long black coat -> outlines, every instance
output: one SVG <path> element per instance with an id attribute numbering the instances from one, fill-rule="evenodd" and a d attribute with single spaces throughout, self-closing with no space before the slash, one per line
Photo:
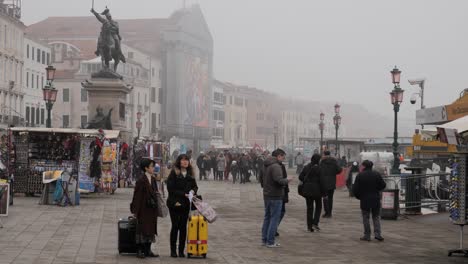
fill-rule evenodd
<path id="1" fill-rule="evenodd" d="M 340 173 L 341 173 L 342 169 L 338 164 L 336 159 L 332 157 L 326 157 L 320 161 L 320 172 L 326 179 L 325 186 L 327 191 L 336 189 L 336 175 Z"/>
<path id="2" fill-rule="evenodd" d="M 325 179 L 320 173 L 320 169 L 318 165 L 313 165 L 310 163 L 306 165 L 299 176 L 299 179 L 304 183 L 308 183 L 304 187 L 304 193 L 310 194 L 308 196 L 316 198 L 324 196 L 326 192 Z"/>
<path id="3" fill-rule="evenodd" d="M 188 172 L 187 171 L 187 175 L 184 177 L 179 169 L 174 168 L 170 173 L 167 180 L 168 197 L 167 202 L 167 206 L 171 209 L 189 210 L 190 206 L 190 201 L 185 195 L 189 193 L 191 189 L 197 194 L 198 188 L 195 177 Z M 177 203 L 181 205 L 177 207 Z"/>
<path id="4" fill-rule="evenodd" d="M 138 223 L 138 229 L 143 235 L 149 236 L 157 234 L 157 208 L 148 208 L 147 203 L 151 196 L 156 197 L 155 193 L 157 189 L 157 185 L 156 180 L 153 176 L 151 179 L 151 186 L 146 175 L 138 179 L 135 186 L 133 198 L 131 205 L 131 212 L 136 216 Z"/>
<path id="5" fill-rule="evenodd" d="M 380 208 L 380 193 L 386 186 L 386 184 L 382 177 L 378 172 L 370 170 L 365 170 L 358 174 L 355 180 L 353 187 L 353 193 L 356 198 L 360 200 L 360 206 L 362 210 L 367 210 L 373 209 Z"/>

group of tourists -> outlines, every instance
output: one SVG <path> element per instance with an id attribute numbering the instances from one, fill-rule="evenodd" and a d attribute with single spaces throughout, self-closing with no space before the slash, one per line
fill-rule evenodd
<path id="1" fill-rule="evenodd" d="M 193 168 L 190 163 L 190 157 L 185 154 L 181 154 L 177 158 L 173 167 L 166 181 L 168 193 L 168 197 L 166 203 L 168 208 L 171 221 L 170 242 L 171 257 L 185 257 L 185 248 L 187 233 L 187 225 L 190 209 L 190 202 L 189 197 L 193 197 L 197 193 L 198 189 Z M 151 251 L 151 244 L 155 242 L 155 237 L 157 234 L 157 205 L 155 205 L 155 201 L 157 193 L 162 191 L 161 181 L 154 175 L 154 171 L 155 161 L 148 159 L 141 159 L 140 167 L 143 172 L 145 177 L 140 177 L 137 181 L 135 186 L 133 198 L 130 208 L 132 213 L 137 220 L 136 230 L 137 258 L 154 257 L 160 257 Z"/>
<path id="2" fill-rule="evenodd" d="M 251 177 L 252 175 L 258 178 L 259 172 L 263 169 L 264 162 L 269 153 L 266 151 L 259 154 L 254 151 L 238 153 L 226 150 L 224 151 L 211 151 L 207 153 L 201 152 L 196 161 L 199 172 L 199 180 L 207 180 L 211 178 L 218 181 L 227 181 L 231 178 L 234 184 L 238 182 L 244 184 L 251 181 Z"/>
<path id="3" fill-rule="evenodd" d="M 331 156 L 329 151 L 324 151 L 323 157 L 319 154 L 314 154 L 307 165 L 300 171 L 298 190 L 299 194 L 305 198 L 307 207 L 306 212 L 307 232 L 316 232 L 321 230 L 319 226 L 320 218 L 333 218 L 333 199 L 336 186 L 336 175 L 342 172 L 342 167 L 335 158 Z M 278 227 L 286 212 L 286 205 L 289 200 L 289 184 L 292 179 L 288 177 L 284 163 L 287 154 L 282 149 L 276 149 L 269 156 L 266 152 L 254 158 L 262 161 L 256 171 L 260 184 L 263 189 L 264 205 L 264 216 L 261 234 L 263 245 L 269 248 L 276 248 L 281 246 L 275 239 L 279 236 Z M 186 154 L 181 154 L 177 158 L 166 181 L 168 193 L 167 204 L 171 220 L 170 245 L 171 257 L 185 257 L 185 247 L 187 232 L 187 225 L 190 209 L 190 200 L 198 191 L 194 169 L 191 164 L 191 157 Z M 137 180 L 131 205 L 131 212 L 137 220 L 136 241 L 138 248 L 137 256 L 140 258 L 160 256 L 151 252 L 151 245 L 155 240 L 157 233 L 157 208 L 149 203 L 158 193 L 162 192 L 162 180 L 154 175 L 155 162 L 149 159 L 142 159 L 140 167 L 144 175 Z M 375 240 L 382 241 L 380 223 L 380 193 L 385 187 L 385 183 L 379 173 L 372 170 L 373 166 L 372 162 L 367 160 L 362 163 L 362 170 L 360 170 L 357 163 L 353 163 L 348 179 L 347 184 L 351 194 L 360 200 L 364 229 L 364 235 L 360 240 L 371 241 L 370 216 L 373 220 Z M 242 168 L 243 159 L 249 161 L 251 156 L 245 153 L 238 155 L 225 152 L 223 153 L 201 153 L 196 162 L 200 172 L 200 179 L 207 179 L 206 175 L 209 169 L 217 169 L 217 173 L 211 172 L 215 180 L 228 180 L 231 173 L 234 179 L 237 173 L 244 174 L 242 182 L 248 179 L 245 175 L 246 168 Z M 240 172 L 234 170 L 240 162 Z M 323 204 L 324 214 L 320 216 Z M 217 166 L 209 165 L 210 161 Z"/>
<path id="4" fill-rule="evenodd" d="M 319 154 L 314 154 L 307 165 L 300 170 L 298 192 L 306 201 L 306 223 L 308 232 L 317 232 L 321 230 L 319 226 L 320 218 L 332 218 L 333 212 L 333 199 L 336 186 L 336 177 L 343 169 L 343 159 L 338 160 L 331 156 L 329 151 L 324 151 L 323 157 Z M 290 177 L 288 178 L 283 163 L 287 154 L 282 150 L 277 148 L 266 161 L 260 181 L 263 188 L 264 204 L 265 210 L 262 231 L 262 245 L 271 248 L 281 247 L 275 240 L 278 235 L 277 229 L 285 212 L 285 204 L 288 199 Z M 372 215 L 374 230 L 374 238 L 379 241 L 385 240 L 381 235 L 380 216 L 380 193 L 386 185 L 380 174 L 373 170 L 373 163 L 367 160 L 362 163 L 362 171 L 355 161 L 350 170 L 347 182 L 348 187 L 353 196 L 360 200 L 360 205 L 364 228 L 364 235 L 359 240 L 366 241 L 371 241 L 370 215 Z M 300 155 L 295 156 L 297 162 Z M 323 204 L 324 214 L 321 214 Z"/>

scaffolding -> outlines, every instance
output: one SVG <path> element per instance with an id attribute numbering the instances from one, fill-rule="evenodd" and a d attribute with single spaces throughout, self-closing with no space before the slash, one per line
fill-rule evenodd
<path id="1" fill-rule="evenodd" d="M 21 0 L 0 0 L 0 12 L 8 15 L 9 16 L 19 20 L 21 19 Z"/>

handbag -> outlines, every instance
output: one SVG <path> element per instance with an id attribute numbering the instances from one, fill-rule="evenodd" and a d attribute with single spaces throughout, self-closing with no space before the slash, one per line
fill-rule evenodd
<path id="1" fill-rule="evenodd" d="M 159 192 L 156 193 L 157 205 L 157 217 L 159 217 L 164 218 L 168 216 L 169 210 L 164 200 Z"/>
<path id="2" fill-rule="evenodd" d="M 208 223 L 212 223 L 216 221 L 217 217 L 217 214 L 213 208 L 207 203 L 195 197 L 194 197 L 192 201 L 193 204 L 197 209 L 201 215 L 205 217 L 208 222 Z"/>
<path id="3" fill-rule="evenodd" d="M 299 181 L 298 188 L 297 186 L 298 190 L 298 194 L 301 196 L 305 197 L 304 194 L 303 189 L 304 191 L 304 183 L 303 181 Z"/>

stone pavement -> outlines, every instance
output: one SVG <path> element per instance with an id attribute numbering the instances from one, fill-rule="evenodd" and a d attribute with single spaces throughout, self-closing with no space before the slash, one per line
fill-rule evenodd
<path id="1" fill-rule="evenodd" d="M 200 192 L 205 200 L 215 207 L 219 215 L 219 220 L 209 226 L 209 251 L 207 260 L 173 259 L 169 257 L 168 237 L 170 225 L 169 218 L 159 220 L 160 243 L 152 248 L 161 254 L 161 258 L 140 260 L 133 256 L 120 256 L 117 251 L 117 218 L 129 216 L 129 204 L 132 194 L 132 189 L 119 189 L 115 195 L 84 196 L 81 200 L 81 206 L 73 207 L 42 206 L 37 204 L 40 198 L 15 197 L 15 205 L 10 208 L 10 216 L 3 219 L 6 228 L 0 229 L 0 263 L 174 263 L 254 263 L 258 264 L 275 263 L 312 263 L 316 264 L 351 263 L 468 263 L 468 258 L 458 257 L 447 257 L 447 250 L 458 246 L 458 235 L 456 226 L 450 224 L 447 215 L 433 215 L 408 218 L 404 217 L 397 221 L 382 221 L 385 242 L 359 242 L 362 230 L 358 201 L 348 197 L 345 190 L 337 190 L 333 219 L 323 219 L 321 223 L 322 233 L 306 233 L 305 216 L 305 200 L 296 194 L 296 186 L 291 186 L 290 202 L 287 206 L 287 213 L 279 229 L 282 248 L 268 249 L 260 245 L 260 232 L 263 214 L 262 192 L 258 184 L 235 185 L 223 182 L 199 182 Z"/>

